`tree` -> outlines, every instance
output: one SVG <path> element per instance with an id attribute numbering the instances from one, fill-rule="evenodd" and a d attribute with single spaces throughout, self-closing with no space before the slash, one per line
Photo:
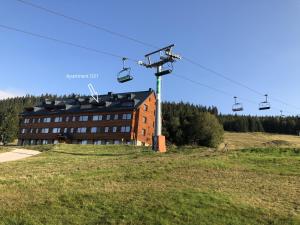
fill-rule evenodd
<path id="1" fill-rule="evenodd" d="M 0 134 L 1 140 L 3 143 L 5 145 L 10 142 L 11 142 L 15 139 L 17 135 L 18 125 L 18 116 L 16 111 L 13 107 L 9 107 L 6 112 L 0 112 Z"/>
<path id="2" fill-rule="evenodd" d="M 210 147 L 217 147 L 223 140 L 223 135 L 224 131 L 222 125 L 221 125 L 216 117 L 210 113 L 206 112 L 201 112 L 203 113 L 198 113 L 194 115 L 191 121 L 190 126 L 189 135 L 191 143 L 205 146 Z"/>

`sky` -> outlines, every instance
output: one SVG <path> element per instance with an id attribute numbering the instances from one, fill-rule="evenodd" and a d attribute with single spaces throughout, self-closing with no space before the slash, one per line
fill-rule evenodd
<path id="1" fill-rule="evenodd" d="M 130 0 L 126 1 L 114 0 L 25 0 L 27 1 L 59 12 L 160 47 L 175 43 L 174 53 L 180 54 L 183 58 L 174 64 L 174 74 L 163 76 L 162 100 L 167 101 L 180 101 L 209 106 L 216 105 L 221 113 L 232 113 L 233 96 L 237 96 L 239 101 L 243 103 L 244 109 L 240 114 L 262 115 L 279 115 L 282 109 L 284 115 L 300 115 L 299 93 L 300 75 L 300 0 L 201 0 L 158 0 L 144 1 Z M 125 64 L 131 67 L 134 78 L 131 82 L 121 84 L 116 81 L 118 72 L 123 68 L 121 59 L 70 46 L 5 29 L 0 27 L 0 98 L 4 98 L 28 94 L 39 95 L 43 93 L 62 94 L 76 93 L 89 94 L 88 83 L 92 84 L 99 94 L 104 94 L 110 91 L 114 93 L 155 89 L 155 81 L 154 70 L 143 67 L 129 61 Z M 130 58 L 144 60 L 144 55 L 156 49 L 47 13 L 14 0 L 0 0 L 0 24 L 27 31 Z M 258 111 L 258 103 L 264 100 L 264 93 L 269 95 L 272 110 Z M 190 59 L 234 81 L 234 83 L 188 62 L 185 58 Z M 90 78 L 70 79 L 70 75 L 86 75 Z M 248 86 L 256 92 L 251 91 L 238 83 Z M 189 78 L 181 79 L 177 75 Z M 201 86 L 200 83 L 210 87 Z"/>

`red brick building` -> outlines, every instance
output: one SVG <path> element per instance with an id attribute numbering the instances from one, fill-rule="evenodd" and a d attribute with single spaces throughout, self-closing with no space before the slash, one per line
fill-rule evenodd
<path id="1" fill-rule="evenodd" d="M 146 91 L 114 94 L 110 92 L 106 95 L 100 95 L 98 103 L 92 97 L 77 97 L 52 101 L 46 100 L 37 106 L 25 108 L 24 112 L 20 114 L 20 118 L 19 145 L 51 144 L 62 143 L 60 142 L 79 144 L 123 144 L 146 145 L 152 145 L 152 138 L 154 131 L 155 109 L 156 96 L 153 89 Z"/>

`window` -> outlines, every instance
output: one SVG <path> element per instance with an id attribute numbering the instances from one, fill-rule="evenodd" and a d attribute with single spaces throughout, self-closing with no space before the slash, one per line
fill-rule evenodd
<path id="1" fill-rule="evenodd" d="M 72 118 L 73 123 L 74 122 L 76 121 L 76 117 L 74 115 Z"/>
<path id="2" fill-rule="evenodd" d="M 74 128 L 71 128 L 70 131 L 70 133 L 74 133 Z"/>
<path id="3" fill-rule="evenodd" d="M 26 118 L 25 120 L 24 118 L 24 124 L 28 124 L 30 120 L 31 119 Z"/>
<path id="4" fill-rule="evenodd" d="M 34 145 L 34 140 L 30 140 L 30 145 Z"/>
<path id="5" fill-rule="evenodd" d="M 146 130 L 144 129 L 142 129 L 142 135 L 145 136 L 146 134 Z"/>
<path id="6" fill-rule="evenodd" d="M 35 123 L 35 118 L 33 118 L 32 121 L 32 123 Z"/>
<path id="7" fill-rule="evenodd" d="M 39 117 L 37 122 L 40 123 L 41 121 L 41 117 L 40 119 Z"/>
<path id="8" fill-rule="evenodd" d="M 82 128 L 77 128 L 77 133 L 86 133 L 86 129 L 88 128 L 84 127 L 80 127 Z"/>
<path id="9" fill-rule="evenodd" d="M 143 117 L 143 123 L 147 123 L 147 117 Z"/>
<path id="10" fill-rule="evenodd" d="M 70 117 L 68 116 L 66 116 L 65 119 L 66 122 L 69 122 Z"/>
<path id="11" fill-rule="evenodd" d="M 110 120 L 111 116 L 112 115 L 106 115 L 106 120 Z"/>
<path id="12" fill-rule="evenodd" d="M 148 111 L 148 105 L 146 104 L 144 104 L 144 111 Z"/>
<path id="13" fill-rule="evenodd" d="M 61 128 L 53 128 L 52 133 L 60 133 Z"/>
<path id="14" fill-rule="evenodd" d="M 114 140 L 114 144 L 120 144 L 120 141 L 118 140 Z"/>
<path id="15" fill-rule="evenodd" d="M 121 132 L 124 132 L 122 133 L 126 132 L 126 133 L 130 132 L 130 126 L 122 126 L 121 128 Z"/>
<path id="16" fill-rule="evenodd" d="M 83 140 L 80 142 L 83 146 L 84 145 L 88 144 L 88 141 L 87 140 Z"/>
<path id="17" fill-rule="evenodd" d="M 114 120 L 118 120 L 118 114 L 115 114 L 114 116 Z"/>
<path id="18" fill-rule="evenodd" d="M 96 133 L 97 131 L 97 127 L 92 127 L 91 129 L 91 133 Z"/>
<path id="19" fill-rule="evenodd" d="M 53 144 L 58 144 L 59 143 L 58 140 L 54 140 Z"/>
<path id="20" fill-rule="evenodd" d="M 102 143 L 102 141 L 100 140 L 94 140 L 94 145 L 101 145 Z"/>
<path id="21" fill-rule="evenodd" d="M 79 121 L 88 121 L 88 116 L 80 116 L 79 119 Z"/>
<path id="22" fill-rule="evenodd" d="M 37 127 L 36 132 L 37 135 L 39 133 L 39 129 Z"/>
<path id="23" fill-rule="evenodd" d="M 117 127 L 115 126 L 114 125 L 113 130 L 114 133 L 117 132 Z"/>
<path id="24" fill-rule="evenodd" d="M 22 134 L 25 134 L 26 133 L 26 129 L 23 128 L 21 131 Z"/>
<path id="25" fill-rule="evenodd" d="M 42 128 L 41 133 L 49 133 L 49 128 Z"/>
<path id="26" fill-rule="evenodd" d="M 123 114 L 122 119 L 125 120 L 130 120 L 131 118 L 131 114 L 129 113 L 127 114 Z"/>
<path id="27" fill-rule="evenodd" d="M 64 132 L 62 133 L 67 133 L 68 129 L 69 128 L 64 128 Z"/>
<path id="28" fill-rule="evenodd" d="M 94 115 L 93 117 L 93 121 L 98 121 L 103 119 L 103 116 L 101 115 Z"/>
<path id="29" fill-rule="evenodd" d="M 62 122 L 62 117 L 55 117 L 54 120 L 54 122 Z"/>
<path id="30" fill-rule="evenodd" d="M 30 133 L 33 133 L 33 128 L 31 128 L 30 131 Z"/>
<path id="31" fill-rule="evenodd" d="M 43 120 L 44 123 L 50 123 L 51 122 L 51 118 L 49 117 L 45 118 Z"/>
<path id="32" fill-rule="evenodd" d="M 105 127 L 105 133 L 109 132 L 109 127 Z"/>
<path id="33" fill-rule="evenodd" d="M 48 144 L 48 140 L 43 140 L 42 142 L 43 146 L 44 144 Z"/>

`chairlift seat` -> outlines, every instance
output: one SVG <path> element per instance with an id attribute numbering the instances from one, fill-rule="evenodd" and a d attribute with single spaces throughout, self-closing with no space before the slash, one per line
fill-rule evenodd
<path id="1" fill-rule="evenodd" d="M 133 79 L 133 75 L 132 77 L 130 74 L 131 69 L 128 67 L 129 68 L 125 68 L 118 73 L 118 75 L 117 79 L 119 83 L 122 83 L 130 81 Z"/>
<path id="2" fill-rule="evenodd" d="M 122 83 L 127 82 L 133 80 L 133 77 L 129 75 L 125 75 L 127 76 L 119 77 L 117 79 L 119 83 Z"/>
<path id="3" fill-rule="evenodd" d="M 259 104 L 259 110 L 267 110 L 271 108 L 270 103 L 266 102 L 263 102 Z"/>
<path id="4" fill-rule="evenodd" d="M 232 111 L 236 112 L 239 111 L 243 111 L 243 105 L 241 103 L 237 103 L 232 106 Z"/>

